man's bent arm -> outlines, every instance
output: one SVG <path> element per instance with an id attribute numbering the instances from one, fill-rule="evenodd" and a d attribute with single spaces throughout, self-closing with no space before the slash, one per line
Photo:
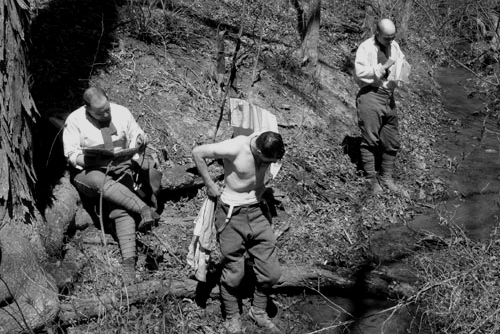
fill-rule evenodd
<path id="1" fill-rule="evenodd" d="M 212 179 L 210 175 L 208 170 L 208 166 L 205 159 L 208 158 L 216 158 L 215 155 L 211 154 L 210 145 L 200 145 L 202 146 L 195 147 L 192 152 L 192 156 L 195 164 L 207 188 L 207 194 L 210 196 L 215 197 L 219 196 L 221 192 L 219 188 Z"/>
<path id="2" fill-rule="evenodd" d="M 373 63 L 372 55 L 365 45 L 361 45 L 358 49 L 356 53 L 355 62 L 355 77 L 365 85 L 373 84 L 379 82 L 386 72 L 386 70 L 381 63 Z"/>

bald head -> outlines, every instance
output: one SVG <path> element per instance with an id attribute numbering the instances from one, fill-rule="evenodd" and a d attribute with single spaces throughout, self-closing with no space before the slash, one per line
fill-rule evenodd
<path id="1" fill-rule="evenodd" d="M 83 99 L 86 105 L 89 106 L 93 106 L 91 107 L 97 106 L 103 104 L 104 101 L 107 100 L 107 96 L 105 92 L 101 88 L 97 87 L 91 87 L 87 89 L 86 89 L 83 95 Z"/>
<path id="2" fill-rule="evenodd" d="M 389 19 L 382 19 L 378 22 L 377 27 L 376 34 L 377 41 L 381 44 L 385 46 L 389 46 L 394 39 L 395 37 L 396 32 L 396 28 L 393 22 Z"/>
<path id="3" fill-rule="evenodd" d="M 109 121 L 111 117 L 110 114 L 110 105 L 106 93 L 101 88 L 97 87 L 91 87 L 84 91 L 83 98 L 85 103 L 87 112 L 94 118 L 100 121 Z"/>
<path id="4" fill-rule="evenodd" d="M 395 34 L 396 32 L 396 28 L 393 22 L 389 19 L 382 19 L 378 22 L 377 27 L 377 31 L 382 34 L 391 35 Z"/>

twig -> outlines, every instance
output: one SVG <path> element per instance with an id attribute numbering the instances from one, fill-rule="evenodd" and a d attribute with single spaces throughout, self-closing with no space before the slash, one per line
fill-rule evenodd
<path id="1" fill-rule="evenodd" d="M 101 32 L 99 37 L 97 46 L 96 51 L 94 55 L 93 61 L 89 72 L 88 81 L 91 78 L 94 67 L 95 61 L 96 63 L 97 56 L 99 52 L 101 41 L 104 34 L 104 15 L 101 15 Z"/>
<path id="2" fill-rule="evenodd" d="M 108 264 L 111 268 L 111 263 L 109 253 L 107 249 L 107 243 L 105 235 L 104 227 L 103 210 L 103 202 L 104 186 L 111 166 L 111 162 L 107 165 L 101 188 L 99 199 L 99 218 L 100 226 L 102 237 L 102 241 L 106 256 L 108 263 Z"/>
<path id="3" fill-rule="evenodd" d="M 329 299 L 322 293 L 319 290 L 319 289 L 312 287 L 304 278 L 303 283 L 304 281 L 304 287 L 305 287 L 315 292 L 325 299 L 328 302 L 335 307 L 351 317 L 353 317 L 353 315 L 351 314 L 346 310 L 340 306 L 336 304 Z"/>
<path id="4" fill-rule="evenodd" d="M 64 130 L 65 126 L 62 126 L 57 133 L 54 138 L 54 140 L 53 140 L 49 151 L 48 154 L 45 167 L 47 167 L 49 163 L 51 155 L 52 155 L 52 151 L 54 147 L 55 143 L 58 138 L 58 137 L 63 130 Z"/>
<path id="5" fill-rule="evenodd" d="M 168 252 L 178 263 L 183 265 L 184 263 L 182 260 L 177 257 L 173 251 L 172 247 L 161 239 L 155 232 L 151 232 L 152 234 L 160 243 Z"/>
<path id="6" fill-rule="evenodd" d="M 439 30 L 436 30 L 436 34 L 435 35 L 439 41 L 447 55 L 455 62 L 462 67 L 472 74 L 480 80 L 490 85 L 497 86 L 500 84 L 500 82 L 495 83 L 490 81 L 483 78 L 477 73 L 461 62 L 452 55 L 442 39 L 439 34 Z M 415 0 L 416 4 L 421 7 L 424 12 L 428 17 L 432 23 L 435 28 L 436 24 L 436 23 L 434 19 L 429 13 L 427 10 L 419 1 Z"/>
<path id="7" fill-rule="evenodd" d="M 259 33 L 260 37 L 259 38 L 259 42 L 257 46 L 257 53 L 254 59 L 254 65 L 252 73 L 252 78 L 250 87 L 253 87 L 254 85 L 259 79 L 256 79 L 256 72 L 259 59 L 260 55 L 262 42 L 263 38 L 263 32 L 264 24 L 260 24 Z M 263 5 L 262 4 L 261 10 L 260 17 L 264 17 L 264 10 L 265 6 Z"/>
<path id="8" fill-rule="evenodd" d="M 337 328 L 343 326 L 347 326 L 353 323 L 355 321 L 351 320 L 347 320 L 349 321 L 345 321 L 338 324 L 326 327 L 310 332 L 306 333 L 307 334 L 314 334 L 323 332 L 328 330 Z"/>
<path id="9" fill-rule="evenodd" d="M 207 99 L 207 97 L 202 94 L 191 84 L 185 79 L 184 83 L 172 76 L 170 76 L 170 79 L 178 83 L 183 86 L 189 90 L 190 89 L 194 92 L 200 97 L 204 99 Z"/>
<path id="10" fill-rule="evenodd" d="M 496 315 L 500 312 L 500 308 L 497 308 L 492 314 L 485 319 L 473 330 L 468 334 L 473 334 L 477 332 L 481 327 L 489 321 Z"/>
<path id="11" fill-rule="evenodd" d="M 13 302 L 16 306 L 19 311 L 20 317 L 21 317 L 25 327 L 25 329 L 28 329 L 32 334 L 33 332 L 28 324 L 24 314 L 23 313 L 21 307 L 18 302 L 6 281 L 3 279 L 1 275 L 0 276 L 0 281 L 4 284 L 6 288 L 8 293 L 13 300 Z M 15 316 L 10 314 L 5 307 L 0 308 L 10 315 L 21 328 L 23 324 L 19 323 L 19 322 Z"/>

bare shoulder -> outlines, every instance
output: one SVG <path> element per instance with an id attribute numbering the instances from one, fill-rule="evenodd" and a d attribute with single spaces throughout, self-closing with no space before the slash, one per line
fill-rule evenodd
<path id="1" fill-rule="evenodd" d="M 225 152 L 230 155 L 236 155 L 243 149 L 245 145 L 247 145 L 249 140 L 248 137 L 244 136 L 238 136 L 233 138 L 225 140 L 215 144 L 213 145 L 217 145 L 218 149 Z"/>
<path id="2" fill-rule="evenodd" d="M 206 144 L 196 147 L 193 151 L 193 153 L 202 156 L 206 158 L 223 158 L 230 159 L 235 157 L 241 152 L 244 147 L 248 142 L 248 137 L 242 136 L 238 136 L 233 138 L 222 141 L 216 143 Z"/>
<path id="3" fill-rule="evenodd" d="M 232 141 L 233 144 L 238 145 L 244 145 L 248 143 L 251 137 L 252 136 L 247 136 L 239 135 L 241 136 L 237 136 L 230 139 L 227 141 Z"/>

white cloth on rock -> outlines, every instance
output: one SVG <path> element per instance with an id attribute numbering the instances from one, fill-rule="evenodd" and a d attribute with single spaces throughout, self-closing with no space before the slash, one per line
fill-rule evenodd
<path id="1" fill-rule="evenodd" d="M 241 99 L 231 98 L 230 101 L 231 125 L 233 128 L 234 137 L 241 135 L 249 136 L 253 133 L 271 131 L 278 133 L 278 125 L 276 116 L 267 110 L 259 107 Z M 272 163 L 269 170 L 273 178 L 275 178 L 281 167 L 281 163 Z"/>

